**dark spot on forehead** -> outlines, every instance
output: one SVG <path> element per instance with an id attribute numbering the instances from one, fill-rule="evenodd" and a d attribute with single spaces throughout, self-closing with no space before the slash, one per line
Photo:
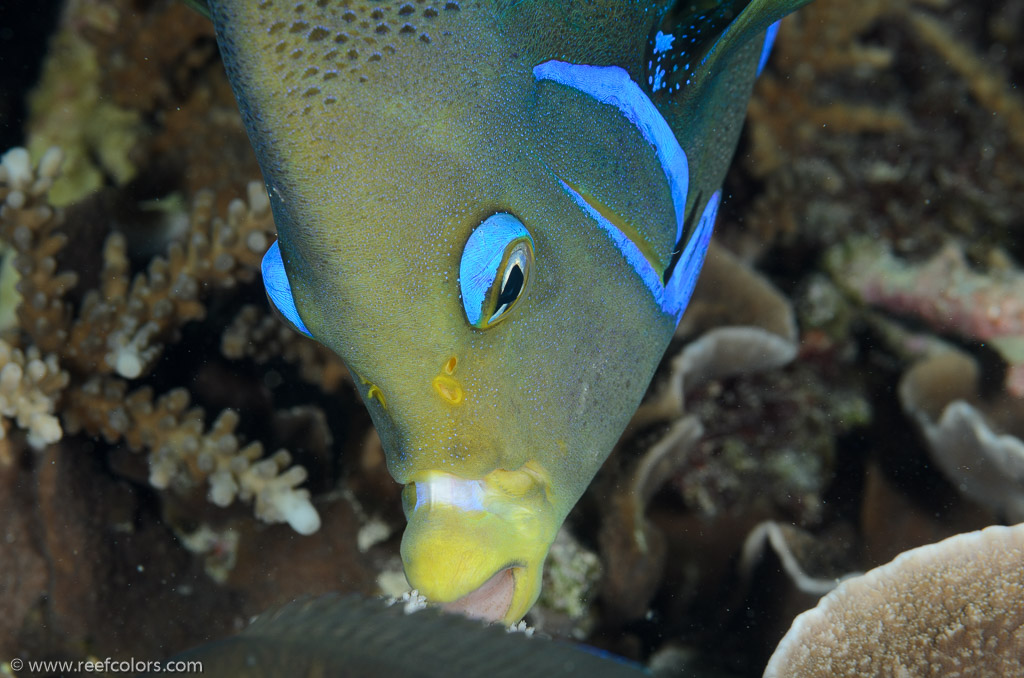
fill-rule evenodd
<path id="1" fill-rule="evenodd" d="M 337 89 L 341 80 L 356 79 L 363 81 L 373 78 L 382 62 L 387 62 L 395 55 L 408 59 L 414 64 L 421 57 L 414 54 L 403 54 L 403 50 L 422 49 L 433 42 L 439 31 L 442 36 L 453 35 L 456 22 L 461 22 L 462 7 L 459 0 L 303 0 L 249 0 L 260 2 L 260 7 L 273 8 L 265 23 L 268 33 L 285 39 L 273 46 L 277 53 L 288 53 L 291 59 L 280 62 L 276 68 L 286 78 L 312 77 L 323 70 L 315 68 L 337 60 L 344 54 L 354 67 L 374 62 L 372 67 L 358 72 L 341 72 L 348 77 L 334 81 L 323 96 L 331 95 L 340 102 L 346 99 Z M 337 50 L 336 45 L 346 43 L 349 49 Z M 358 42 L 360 50 L 350 46 Z"/>
<path id="2" fill-rule="evenodd" d="M 310 42 L 316 42 L 325 39 L 330 33 L 325 27 L 317 26 L 309 33 L 307 37 Z"/>

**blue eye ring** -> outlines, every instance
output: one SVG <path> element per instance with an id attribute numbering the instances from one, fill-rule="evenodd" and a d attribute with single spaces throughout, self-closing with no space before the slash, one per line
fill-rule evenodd
<path id="1" fill-rule="evenodd" d="M 532 236 L 519 219 L 508 213 L 497 213 L 487 218 L 473 230 L 463 249 L 459 272 L 459 283 L 463 306 L 469 324 L 478 329 L 487 329 L 503 321 L 524 295 L 532 273 L 534 254 L 534 242 Z"/>

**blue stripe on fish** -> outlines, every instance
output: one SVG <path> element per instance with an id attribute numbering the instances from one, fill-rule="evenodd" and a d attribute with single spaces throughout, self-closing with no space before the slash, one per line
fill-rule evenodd
<path id="1" fill-rule="evenodd" d="M 673 308 L 677 308 L 678 320 L 687 306 L 696 284 L 706 255 L 716 218 L 721 196 L 720 189 L 712 195 L 705 207 L 693 235 L 687 243 L 680 260 L 666 287 L 666 300 Z"/>
<path id="2" fill-rule="evenodd" d="M 624 69 L 616 66 L 604 67 L 574 64 L 553 60 L 537 65 L 533 70 L 536 80 L 549 80 L 573 88 L 594 98 L 601 103 L 615 106 L 637 128 L 648 143 L 653 147 L 668 181 L 677 219 L 676 242 L 681 238 L 683 226 L 689 179 L 689 167 L 686 155 L 668 124 L 655 105 Z"/>
<path id="3" fill-rule="evenodd" d="M 559 179 L 562 188 L 609 236 L 617 248 L 629 264 L 639 276 L 663 312 L 670 314 L 674 313 L 673 309 L 666 304 L 665 290 L 660 276 L 634 242 L 624 233 L 606 218 L 579 193 L 566 183 Z"/>
<path id="4" fill-rule="evenodd" d="M 675 316 L 677 322 L 681 319 L 693 292 L 705 259 L 720 203 L 721 191 L 716 191 L 705 206 L 699 221 L 681 256 L 680 261 L 667 284 L 662 284 L 662 279 L 636 245 L 630 238 L 606 218 L 579 193 L 559 178 L 562 188 L 609 236 L 629 265 L 634 269 L 662 312 Z"/>
<path id="5" fill-rule="evenodd" d="M 285 269 L 278 242 L 276 240 L 270 247 L 262 259 L 261 270 L 266 291 L 272 303 L 297 330 L 311 338 L 313 337 L 302 320 L 295 305 L 294 299 L 289 281 Z"/>
<path id="6" fill-rule="evenodd" d="M 770 56 L 774 42 L 778 32 L 781 21 L 780 19 L 767 28 L 764 42 L 757 69 L 757 75 L 760 75 Z"/>

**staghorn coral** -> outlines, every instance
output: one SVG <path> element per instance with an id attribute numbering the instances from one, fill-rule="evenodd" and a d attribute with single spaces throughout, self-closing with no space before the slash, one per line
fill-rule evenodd
<path id="1" fill-rule="evenodd" d="M 283 449 L 265 459 L 262 444 L 255 442 L 242 446 L 235 432 L 239 419 L 233 410 L 224 410 L 206 431 L 202 408 L 189 408 L 189 394 L 183 389 L 174 389 L 153 402 L 152 389 L 142 388 L 126 395 L 126 383 L 116 379 L 92 378 L 67 395 L 65 422 L 70 434 L 83 430 L 101 433 L 109 443 L 123 439 L 132 450 L 150 449 L 148 483 L 159 490 L 172 488 L 184 493 L 203 480 L 209 487 L 207 498 L 214 504 L 225 508 L 235 500 L 254 501 L 256 517 L 269 523 L 286 522 L 300 534 L 310 534 L 320 528 L 320 520 L 309 500 L 309 491 L 295 487 L 306 480 L 307 471 L 300 467 L 290 467 L 291 455 Z"/>
<path id="2" fill-rule="evenodd" d="M 0 339 L 0 418 L 0 440 L 7 436 L 7 423 L 3 418 L 14 420 L 18 427 L 28 432 L 27 440 L 32 447 L 40 448 L 61 438 L 62 430 L 60 422 L 54 414 L 57 398 L 67 385 L 69 378 L 68 374 L 60 369 L 56 356 L 51 354 L 43 358 L 35 346 L 29 347 L 27 354 Z"/>
<path id="3" fill-rule="evenodd" d="M 344 383 L 351 383 L 351 378 L 345 366 L 336 355 L 324 346 L 293 331 L 273 314 L 254 305 L 246 305 L 238 313 L 222 334 L 221 351 L 224 356 L 233 360 L 250 359 L 261 365 L 275 359 L 283 358 L 287 363 L 299 363 L 299 372 L 303 379 L 329 393 L 334 392 Z"/>
<path id="4" fill-rule="evenodd" d="M 64 400 L 63 423 L 69 432 L 102 433 L 109 443 L 125 440 L 133 450 L 149 449 L 149 484 L 158 489 L 174 488 L 184 491 L 201 482 L 209 483 L 209 500 L 222 507 L 238 499 L 254 502 L 257 516 L 268 522 L 285 522 L 304 535 L 318 530 L 319 520 L 307 490 L 295 488 L 307 478 L 301 467 L 288 468 L 292 458 L 283 450 L 264 460 L 260 443 L 241 446 L 234 433 L 239 417 L 225 410 L 207 432 L 201 408 L 188 410 L 189 396 L 183 389 L 172 390 L 154 403 L 152 389 L 143 387 L 128 394 L 128 382 L 151 371 L 165 344 L 186 323 L 204 317 L 201 295 L 218 287 L 230 288 L 253 277 L 272 226 L 267 198 L 258 183 L 250 187 L 249 203 L 232 201 L 226 221 L 212 216 L 212 196 L 201 195 L 192 214 L 192 229 L 186 245 L 171 243 L 166 257 L 153 258 L 146 273 L 136 275 L 131 284 L 124 238 L 114 233 L 105 242 L 99 288 L 86 292 L 78 309 L 65 299 L 78 280 L 74 274 L 58 271 L 57 257 L 67 241 L 65 211 L 47 203 L 47 194 L 59 173 L 60 153 L 49 151 L 34 170 L 24 149 L 13 149 L 0 160 L 0 234 L 17 252 L 15 264 L 20 276 L 18 318 L 30 344 L 25 354 L 6 344 L 1 383 L 5 402 L 2 413 L 30 431 L 30 442 L 37 446 L 59 440 L 62 432 L 52 413 L 57 399 Z M 43 362 L 40 351 L 51 352 Z"/>
<path id="5" fill-rule="evenodd" d="M 261 184 L 253 183 L 248 188 L 248 203 L 236 199 L 230 203 L 226 220 L 213 215 L 213 195 L 200 193 L 191 214 L 190 236 L 184 245 L 172 241 L 166 256 L 153 258 L 145 274 L 136 274 L 130 286 L 124 239 L 116 233 L 108 238 L 104 250 L 104 268 L 101 274 L 101 287 L 85 294 L 78 317 L 69 330 L 67 355 L 81 370 L 103 374 L 111 371 L 124 378 L 134 379 L 149 371 L 161 354 L 164 342 L 184 323 L 204 318 L 205 310 L 199 296 L 215 287 L 230 287 L 253 279 L 274 230 L 268 200 Z"/>

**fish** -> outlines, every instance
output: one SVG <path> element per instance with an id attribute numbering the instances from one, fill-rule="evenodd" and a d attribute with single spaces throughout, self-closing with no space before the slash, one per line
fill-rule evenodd
<path id="1" fill-rule="evenodd" d="M 546 554 L 560 527 L 621 435 L 652 379 L 696 284 L 722 197 L 722 182 L 736 147 L 755 78 L 763 67 L 780 19 L 809 0 L 377 0 L 207 0 L 221 55 L 268 190 L 278 237 L 263 259 L 262 272 L 269 301 L 292 328 L 330 348 L 344 361 L 381 438 L 389 471 L 400 485 L 407 523 L 400 549 L 407 580 L 430 600 L 472 616 L 511 623 L 523 617 L 539 597 Z"/>
<path id="2" fill-rule="evenodd" d="M 355 595 L 330 594 L 294 601 L 260 616 L 237 635 L 188 650 L 162 662 L 143 676 L 165 675 L 166 669 L 195 670 L 211 678 L 275 678 L 279 676 L 350 678 L 441 678 L 454 675 L 463 678 L 520 678 L 525 675 L 600 678 L 640 678 L 649 675 L 641 666 L 594 648 L 507 630 L 432 609 L 413 611 L 404 603 L 392 604 Z"/>

